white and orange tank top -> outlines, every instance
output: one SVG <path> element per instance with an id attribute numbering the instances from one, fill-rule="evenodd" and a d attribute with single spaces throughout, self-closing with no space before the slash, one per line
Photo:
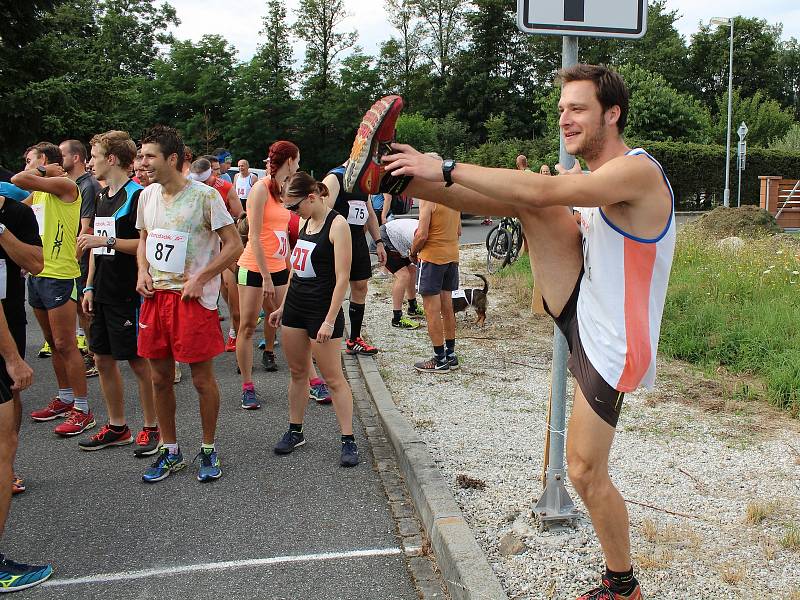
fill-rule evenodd
<path id="1" fill-rule="evenodd" d="M 582 344 L 590 362 L 609 385 L 620 392 L 632 392 L 642 385 L 649 388 L 655 383 L 657 349 L 668 282 L 675 246 L 674 193 L 661 165 L 643 149 L 637 148 L 629 151 L 627 155 L 645 155 L 657 165 L 670 192 L 672 207 L 669 219 L 659 236 L 651 239 L 639 238 L 623 231 L 611 222 L 601 207 L 579 208 L 583 241 L 584 267 L 577 307 L 578 325 Z"/>
<path id="2" fill-rule="evenodd" d="M 260 242 L 267 264 L 270 273 L 275 273 L 286 269 L 286 259 L 290 249 L 289 245 L 288 228 L 290 213 L 268 190 L 268 197 L 264 204 L 260 238 Z M 238 265 L 250 271 L 258 272 L 259 270 L 253 249 L 254 239 L 251 235 L 245 248 L 238 261 Z M 267 187 L 267 180 L 263 183 Z"/>

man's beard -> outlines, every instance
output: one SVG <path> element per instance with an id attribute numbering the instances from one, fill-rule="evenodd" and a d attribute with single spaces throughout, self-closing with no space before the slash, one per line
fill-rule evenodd
<path id="1" fill-rule="evenodd" d="M 598 157 L 604 147 L 607 136 L 605 124 L 601 121 L 600 125 L 592 137 L 587 137 L 584 143 L 576 150 L 575 155 L 580 157 L 587 161 L 591 161 Z"/>

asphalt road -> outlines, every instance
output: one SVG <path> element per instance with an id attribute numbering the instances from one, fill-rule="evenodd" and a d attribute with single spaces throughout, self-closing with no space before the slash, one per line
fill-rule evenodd
<path id="1" fill-rule="evenodd" d="M 279 373 L 266 373 L 256 368 L 255 384 L 263 403 L 262 411 L 243 411 L 239 404 L 239 382 L 232 352 L 218 357 L 215 365 L 222 398 L 217 444 L 223 465 L 223 478 L 204 485 L 196 480 L 197 463 L 154 485 L 144 484 L 140 478 L 150 459 L 135 459 L 132 445 L 93 452 L 80 451 L 77 438 L 63 439 L 51 432 L 57 422 L 33 423 L 26 414 L 47 403 L 56 390 L 50 360 L 35 357 L 43 338 L 33 319 L 29 316 L 28 361 L 35 370 L 35 384 L 23 394 L 23 422 L 16 471 L 27 480 L 28 491 L 14 499 L 1 551 L 18 560 L 53 563 L 56 572 L 50 581 L 24 595 L 46 599 L 88 598 L 125 599 L 267 598 L 272 599 L 417 599 L 382 487 L 360 424 L 354 426 L 364 462 L 353 470 L 339 467 L 339 433 L 331 407 L 311 403 L 306 414 L 306 445 L 288 456 L 276 456 L 271 449 L 287 427 L 287 371 L 281 355 Z M 183 381 L 176 386 L 179 441 L 188 463 L 200 448 L 200 428 L 196 396 L 185 364 Z M 129 424 L 135 435 L 142 425 L 132 374 L 126 364 L 123 369 Z M 90 400 L 99 426 L 107 419 L 97 377 L 89 380 Z"/>

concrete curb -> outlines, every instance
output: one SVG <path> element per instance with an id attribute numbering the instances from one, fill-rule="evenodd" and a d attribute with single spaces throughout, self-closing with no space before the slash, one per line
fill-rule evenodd
<path id="1" fill-rule="evenodd" d="M 363 379 L 381 420 L 387 437 L 395 450 L 398 465 L 431 543 L 433 551 L 451 597 L 458 600 L 509 600 L 507 596 L 474 537 L 441 473 L 432 458 L 425 444 L 396 407 L 389 391 L 379 372 L 374 358 L 357 355 L 358 363 Z"/>

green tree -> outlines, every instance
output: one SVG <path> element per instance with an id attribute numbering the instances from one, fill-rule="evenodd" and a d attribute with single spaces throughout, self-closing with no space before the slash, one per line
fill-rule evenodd
<path id="1" fill-rule="evenodd" d="M 790 107 L 794 110 L 796 118 L 800 121 L 800 42 L 795 38 L 791 38 L 790 40 L 782 44 L 779 55 L 779 62 L 780 80 L 783 84 L 780 99 L 783 105 Z"/>
<path id="2" fill-rule="evenodd" d="M 398 119 L 396 125 L 396 134 L 397 138 L 400 142 L 410 144 L 418 150 L 424 152 L 437 151 L 438 142 L 436 135 L 436 123 L 432 120 L 425 117 L 419 113 L 402 113 Z"/>
<path id="3" fill-rule="evenodd" d="M 233 82 L 234 96 L 225 131 L 230 135 L 230 146 L 235 156 L 247 158 L 253 164 L 267 155 L 268 146 L 277 139 L 293 138 L 296 134 L 294 124 L 297 102 L 292 96 L 291 84 L 293 80 L 291 31 L 287 23 L 284 3 L 279 0 L 269 0 L 267 13 L 263 20 L 263 28 L 260 34 L 263 40 L 252 59 L 236 69 Z"/>
<path id="4" fill-rule="evenodd" d="M 739 89 L 744 97 L 749 97 L 760 91 L 774 98 L 780 97 L 782 85 L 779 72 L 779 49 L 781 25 L 769 25 L 764 19 L 735 17 L 734 24 L 734 87 Z M 713 29 L 708 25 L 702 25 L 692 39 L 689 49 L 688 79 L 692 82 L 693 92 L 713 110 L 715 98 L 728 91 L 729 54 L 729 27 L 724 25 L 717 26 Z"/>
<path id="5" fill-rule="evenodd" d="M 186 142 L 198 153 L 206 153 L 227 142 L 223 134 L 226 115 L 233 101 L 233 94 L 231 76 L 233 72 L 235 51 L 220 35 L 205 35 L 198 42 L 176 41 L 166 58 L 155 61 L 154 66 L 155 78 L 149 91 L 150 101 L 154 109 L 154 120 L 172 125 L 181 131 Z"/>
<path id="6" fill-rule="evenodd" d="M 452 61 L 464 31 L 464 3 L 459 0 L 411 0 L 407 3 L 412 6 L 421 23 L 421 30 L 424 40 L 421 47 L 440 79 L 446 80 L 449 73 Z"/>
<path id="7" fill-rule="evenodd" d="M 769 148 L 771 149 L 789 152 L 796 152 L 800 153 L 800 123 L 795 123 L 786 135 L 782 138 L 776 139 L 770 143 Z"/>
<path id="8" fill-rule="evenodd" d="M 630 94 L 629 113 L 625 134 L 629 136 L 656 141 L 664 141 L 681 140 L 706 144 L 710 137 L 711 121 L 708 111 L 698 100 L 688 94 L 683 94 L 674 89 L 661 75 L 655 74 L 635 66 L 624 66 L 619 69 L 628 86 Z"/>
<path id="9" fill-rule="evenodd" d="M 735 89 L 733 95 L 732 127 L 732 144 L 737 140 L 735 130 L 740 122 L 745 122 L 749 131 L 746 139 L 750 145 L 766 147 L 775 139 L 784 137 L 794 124 L 793 116 L 791 112 L 782 108 L 778 102 L 768 97 L 760 90 L 749 96 L 745 96 L 740 89 Z M 727 94 L 723 94 L 717 97 L 717 106 L 718 118 L 713 131 L 713 140 L 717 143 L 725 145 L 727 130 Z"/>

